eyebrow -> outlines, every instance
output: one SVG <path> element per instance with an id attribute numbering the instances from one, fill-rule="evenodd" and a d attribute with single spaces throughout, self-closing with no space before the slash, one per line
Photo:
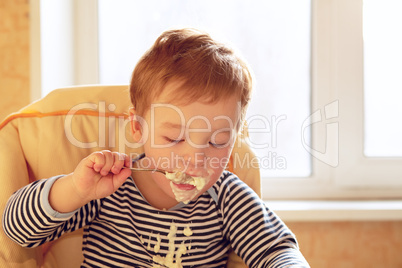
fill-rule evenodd
<path id="1" fill-rule="evenodd" d="M 182 125 L 177 123 L 167 122 L 162 122 L 161 124 L 161 128 L 168 128 L 179 129 L 181 130 L 185 127 Z M 220 130 L 219 133 L 223 133 L 228 134 L 230 135 L 231 131 L 229 130 Z M 211 132 L 217 131 L 218 130 L 215 130 Z"/>
<path id="2" fill-rule="evenodd" d="M 161 125 L 162 128 L 174 128 L 181 129 L 184 127 L 180 124 L 169 122 L 163 122 Z"/>

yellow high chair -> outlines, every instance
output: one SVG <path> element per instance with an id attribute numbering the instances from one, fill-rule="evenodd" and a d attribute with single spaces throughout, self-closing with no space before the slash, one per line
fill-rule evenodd
<path id="1" fill-rule="evenodd" d="M 80 86 L 55 90 L 43 98 L 27 106 L 18 112 L 10 115 L 0 124 L 0 212 L 2 216 L 8 198 L 18 189 L 33 181 L 61 174 L 72 173 L 79 161 L 94 151 L 103 150 L 119 151 L 129 154 L 138 154 L 142 151 L 139 146 L 132 142 L 128 120 L 128 110 L 131 105 L 127 86 Z M 1 227 L 0 234 L 0 268 L 44 267 L 49 268 L 64 268 L 79 267 L 83 258 L 81 250 L 82 240 L 82 230 L 67 234 L 57 240 L 37 248 L 30 249 L 21 247 L 9 239 Z M 233 163 L 234 156 L 242 160 L 244 155 L 249 154 L 251 160 L 254 155 L 243 139 L 239 137 L 236 142 L 228 169 L 235 173 L 260 196 L 260 176 L 258 168 L 237 168 Z M 231 253 L 227 267 L 246 267 L 239 257 Z"/>

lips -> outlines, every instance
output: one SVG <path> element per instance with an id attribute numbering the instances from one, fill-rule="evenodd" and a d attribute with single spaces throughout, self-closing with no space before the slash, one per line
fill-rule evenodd
<path id="1" fill-rule="evenodd" d="M 173 181 L 173 185 L 179 189 L 185 191 L 190 191 L 195 189 L 197 187 L 194 185 L 189 184 L 185 184 L 175 183 Z"/>

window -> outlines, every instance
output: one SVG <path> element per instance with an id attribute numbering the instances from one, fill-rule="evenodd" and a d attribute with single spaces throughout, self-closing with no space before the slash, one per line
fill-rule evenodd
<path id="1" fill-rule="evenodd" d="M 98 24 L 97 17 L 97 0 L 76 1 L 72 0 L 62 0 L 58 1 L 48 0 L 31 0 L 30 5 L 31 31 L 31 78 L 32 96 L 36 99 L 47 94 L 54 89 L 73 85 L 88 84 L 95 84 L 99 82 L 98 76 L 98 47 L 97 28 Z"/>
<path id="2" fill-rule="evenodd" d="M 402 71 L 402 36 L 398 34 L 401 30 L 402 20 L 400 13 L 402 10 L 402 2 L 393 0 L 378 1 L 372 0 L 365 0 L 363 3 L 363 27 L 364 49 L 364 80 L 365 136 L 364 151 L 366 156 L 371 157 L 402 157 L 402 125 L 399 123 L 402 117 L 402 107 L 399 103 L 402 98 L 402 81 L 401 77 Z"/>
<path id="3" fill-rule="evenodd" d="M 401 118 L 401 108 L 394 104 L 401 98 L 401 81 L 398 75 L 401 71 L 401 57 L 397 48 L 401 47 L 398 30 L 384 31 L 380 23 L 388 23 L 388 27 L 401 25 L 398 14 L 402 11 L 398 1 L 355 0 L 345 1 L 316 0 L 258 1 L 250 3 L 242 1 L 203 1 L 200 7 L 193 1 L 117 1 L 93 0 L 81 1 L 65 0 L 60 2 L 72 2 L 69 17 L 74 38 L 73 47 L 74 62 L 70 72 L 76 73 L 68 83 L 73 84 L 87 83 L 128 84 L 132 70 L 138 58 L 152 43 L 158 34 L 169 27 L 186 26 L 201 27 L 221 39 L 233 42 L 250 64 L 257 78 L 256 88 L 247 118 L 251 129 L 252 141 L 262 165 L 262 187 L 263 197 L 267 199 L 364 198 L 402 198 L 402 147 L 399 138 L 402 130 L 396 120 Z M 83 75 L 82 66 L 86 70 L 96 70 L 91 74 Z M 125 24 L 128 28 L 116 27 L 113 23 Z M 385 11 L 387 19 L 378 19 Z M 122 4 L 130 4 L 131 8 L 122 8 Z M 394 38 L 393 42 L 386 42 L 387 38 Z M 376 60 L 382 61 L 379 69 Z M 371 18 L 376 17 L 374 27 Z M 42 74 L 42 80 L 50 75 Z M 122 56 L 118 51 L 126 51 Z M 384 64 L 383 59 L 391 60 Z"/>

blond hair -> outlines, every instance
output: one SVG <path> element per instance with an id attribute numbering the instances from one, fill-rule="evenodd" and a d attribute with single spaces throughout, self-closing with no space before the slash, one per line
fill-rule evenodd
<path id="1" fill-rule="evenodd" d="M 251 97 L 252 83 L 251 73 L 245 62 L 235 55 L 234 51 L 226 46 L 215 41 L 206 33 L 193 29 L 170 30 L 162 33 L 152 46 L 142 57 L 137 64 L 132 75 L 130 87 L 131 102 L 139 115 L 143 116 L 150 107 L 152 100 L 158 97 L 162 92 L 166 84 L 170 81 L 178 81 L 182 82 L 173 95 L 171 101 L 176 103 L 187 104 L 196 101 L 212 103 L 234 95 L 238 95 L 241 108 L 241 123 L 244 118 L 247 106 Z"/>

